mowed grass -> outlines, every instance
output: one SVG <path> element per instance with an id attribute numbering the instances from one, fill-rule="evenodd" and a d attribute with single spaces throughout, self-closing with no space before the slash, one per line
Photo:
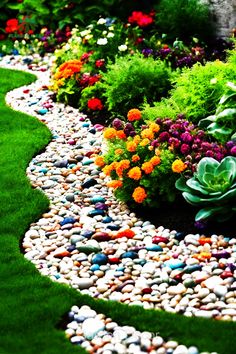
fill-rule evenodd
<path id="1" fill-rule="evenodd" d="M 37 220 L 43 212 L 47 210 L 49 205 L 46 197 L 39 190 L 33 190 L 26 176 L 26 168 L 33 156 L 43 149 L 50 140 L 51 135 L 47 128 L 35 118 L 14 111 L 5 105 L 4 99 L 6 92 L 16 87 L 27 84 L 36 79 L 33 75 L 11 70 L 0 69 L 0 354 L 64 354 L 85 353 L 79 346 L 73 346 L 65 337 L 64 330 L 57 328 L 64 315 L 69 312 L 71 305 L 88 304 L 97 311 L 105 314 L 121 325 L 133 325 L 140 331 L 148 330 L 167 339 L 173 339 L 188 346 L 195 345 L 202 351 L 216 351 L 222 354 L 235 354 L 234 337 L 236 330 L 236 324 L 232 322 L 224 322 L 195 318 L 189 318 L 160 311 L 146 310 L 140 307 L 124 305 L 114 302 L 98 300 L 82 295 L 78 292 L 64 285 L 58 284 L 41 275 L 31 263 L 24 258 L 20 251 L 20 241 L 31 222 Z"/>

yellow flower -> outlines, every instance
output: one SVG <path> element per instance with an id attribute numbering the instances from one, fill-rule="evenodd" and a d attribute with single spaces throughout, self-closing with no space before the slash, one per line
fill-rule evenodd
<path id="1" fill-rule="evenodd" d="M 103 135 L 105 139 L 112 139 L 116 137 L 116 135 L 117 131 L 113 128 L 108 128 L 104 131 Z"/>
<path id="2" fill-rule="evenodd" d="M 130 161 L 128 160 L 122 160 L 119 162 L 117 162 L 115 169 L 118 176 L 121 177 L 122 177 L 123 173 L 124 170 L 129 168 L 130 166 Z"/>
<path id="3" fill-rule="evenodd" d="M 119 149 L 121 148 L 115 150 L 115 154 L 119 155 L 123 154 L 123 149 Z"/>
<path id="4" fill-rule="evenodd" d="M 135 152 L 137 148 L 137 144 L 136 144 L 132 141 L 130 141 L 126 143 L 126 147 L 129 152 Z"/>
<path id="5" fill-rule="evenodd" d="M 147 138 L 143 139 L 140 143 L 140 146 L 144 147 L 145 146 L 149 144 L 150 142 L 151 141 Z"/>
<path id="6" fill-rule="evenodd" d="M 145 129 L 141 132 L 141 136 L 143 139 L 148 138 L 149 140 L 153 140 L 154 138 L 154 134 L 152 130 L 150 129 Z"/>
<path id="7" fill-rule="evenodd" d="M 133 139 L 133 142 L 137 144 L 139 144 L 140 140 L 141 142 L 141 137 L 139 135 L 135 135 Z"/>
<path id="8" fill-rule="evenodd" d="M 180 173 L 184 171 L 187 167 L 186 163 L 185 165 L 184 162 L 182 160 L 178 159 L 176 160 L 172 163 L 172 171 L 176 173 Z"/>
<path id="9" fill-rule="evenodd" d="M 150 123 L 149 128 L 150 129 L 154 132 L 156 133 L 157 132 L 160 130 L 160 126 L 157 124 L 153 122 L 154 123 Z"/>

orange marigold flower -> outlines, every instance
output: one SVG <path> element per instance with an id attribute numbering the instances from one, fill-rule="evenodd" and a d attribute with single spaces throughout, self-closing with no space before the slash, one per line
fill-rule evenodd
<path id="1" fill-rule="evenodd" d="M 176 173 L 180 173 L 184 171 L 187 167 L 186 163 L 185 165 L 184 162 L 182 160 L 178 159 L 176 160 L 172 163 L 172 171 Z"/>
<path id="2" fill-rule="evenodd" d="M 127 138 L 123 130 L 117 130 L 116 133 L 117 138 L 122 139 L 126 139 Z"/>
<path id="3" fill-rule="evenodd" d="M 140 203 L 142 203 L 145 199 L 147 196 L 145 189 L 142 187 L 136 187 L 133 192 L 132 196 L 135 201 L 135 202 Z"/>
<path id="4" fill-rule="evenodd" d="M 128 114 L 127 115 L 128 120 L 131 121 L 140 120 L 141 118 L 141 111 L 137 109 L 134 108 L 134 109 L 129 110 Z"/>
<path id="5" fill-rule="evenodd" d="M 128 175 L 128 177 L 135 180 L 139 180 L 141 178 L 142 174 L 141 169 L 138 167 L 134 167 L 130 169 L 127 175 Z"/>
<path id="6" fill-rule="evenodd" d="M 107 165 L 102 169 L 103 173 L 107 176 L 110 176 L 111 173 L 115 168 L 116 170 L 117 162 L 114 162 L 109 165 Z"/>
<path id="7" fill-rule="evenodd" d="M 130 161 L 128 160 L 121 160 L 119 163 L 118 161 L 115 167 L 116 172 L 119 177 L 122 177 L 123 173 L 124 170 L 129 168 L 130 166 Z"/>
<path id="8" fill-rule="evenodd" d="M 65 79 L 72 76 L 76 73 L 80 72 L 82 67 L 82 63 L 80 60 L 74 59 L 75 60 L 70 60 L 60 65 L 55 74 L 54 77 L 57 80 L 62 78 L 66 78 Z"/>
<path id="9" fill-rule="evenodd" d="M 153 166 L 156 166 L 160 164 L 161 160 L 159 156 L 154 156 L 150 159 L 150 163 L 151 162 Z"/>
<path id="10" fill-rule="evenodd" d="M 126 147 L 129 152 L 135 152 L 137 148 L 137 144 L 132 141 L 130 141 L 126 143 Z"/>
<path id="11" fill-rule="evenodd" d="M 104 131 L 103 135 L 105 139 L 114 139 L 116 136 L 116 130 L 113 128 L 108 128 Z"/>
<path id="12" fill-rule="evenodd" d="M 118 148 L 118 149 L 115 150 L 115 154 L 117 154 L 118 155 L 123 154 L 123 149 Z"/>
<path id="13" fill-rule="evenodd" d="M 96 160 L 94 161 L 97 166 L 102 167 L 105 165 L 104 158 L 102 156 L 98 156 L 94 159 Z"/>
<path id="14" fill-rule="evenodd" d="M 116 189 L 117 188 L 122 187 L 123 184 L 121 180 L 113 180 L 107 183 L 107 185 L 108 187 Z"/>
<path id="15" fill-rule="evenodd" d="M 140 140 L 141 142 L 141 137 L 139 135 L 135 135 L 133 139 L 133 142 L 137 144 L 139 144 Z"/>
<path id="16" fill-rule="evenodd" d="M 156 133 L 157 132 L 160 130 L 160 126 L 156 123 L 152 122 L 154 123 L 150 123 L 149 128 L 150 129 L 154 132 Z"/>
<path id="17" fill-rule="evenodd" d="M 138 162 L 140 159 L 141 158 L 137 155 L 133 155 L 131 159 L 132 159 L 132 162 Z"/>
<path id="18" fill-rule="evenodd" d="M 147 138 L 143 139 L 140 143 L 140 146 L 144 147 L 145 146 L 149 144 L 150 142 L 151 141 Z"/>
<path id="19" fill-rule="evenodd" d="M 153 169 L 153 164 L 150 162 L 144 162 L 142 165 L 141 169 L 147 174 L 149 174 L 153 171 L 154 167 Z"/>
<path id="20" fill-rule="evenodd" d="M 152 130 L 150 129 L 144 129 L 141 133 L 141 135 L 143 139 L 148 138 L 150 140 L 154 139 L 154 134 Z"/>

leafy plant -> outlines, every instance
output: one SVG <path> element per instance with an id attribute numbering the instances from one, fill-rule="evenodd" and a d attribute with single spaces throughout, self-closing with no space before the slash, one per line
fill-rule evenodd
<path id="1" fill-rule="evenodd" d="M 208 133 L 215 137 L 218 141 L 224 142 L 230 139 L 236 139 L 236 87 L 233 83 L 229 82 L 227 84 L 228 91 L 222 97 L 219 102 L 215 115 L 209 116 L 207 118 L 203 119 L 199 122 L 199 126 L 206 129 Z"/>
<path id="2" fill-rule="evenodd" d="M 109 64 L 107 68 L 107 72 L 103 74 L 102 81 L 102 85 L 104 89 L 104 96 L 108 110 L 113 114 L 119 116 L 125 116 L 126 112 L 133 107 L 142 105 L 145 101 L 150 104 L 156 100 L 160 100 L 162 96 L 166 96 L 171 86 L 171 80 L 172 72 L 163 61 L 156 61 L 152 58 L 145 58 L 139 54 L 135 54 L 133 55 L 128 55 L 123 58 L 117 58 L 114 64 Z"/>
<path id="3" fill-rule="evenodd" d="M 203 207 L 196 215 L 195 220 L 200 221 L 211 218 L 215 218 L 216 221 L 224 221 L 230 218 L 236 211 L 236 158 L 232 156 L 227 156 L 220 162 L 212 158 L 206 157 L 201 160 L 197 166 L 197 170 L 192 178 L 186 180 L 183 176 L 178 179 L 176 183 L 176 188 L 181 191 L 184 198 L 187 202 L 193 205 Z"/>
<path id="4" fill-rule="evenodd" d="M 213 37 L 214 33 L 214 25 L 212 19 L 211 13 L 207 4 L 202 2 L 198 0 L 160 0 L 156 7 L 156 17 L 157 27 L 161 33 L 165 33 L 169 39 L 174 40 L 176 37 L 180 39 L 188 39 L 192 37 L 197 37 L 202 40 L 207 40 Z"/>

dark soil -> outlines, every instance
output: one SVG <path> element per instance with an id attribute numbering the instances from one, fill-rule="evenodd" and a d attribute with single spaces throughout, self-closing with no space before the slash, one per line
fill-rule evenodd
<path id="1" fill-rule="evenodd" d="M 213 234 L 222 235 L 226 237 L 236 237 L 236 216 L 227 221 L 228 222 L 220 223 L 215 221 L 213 222 L 209 222 L 207 226 L 202 229 L 200 229 L 194 226 L 194 219 L 198 209 L 186 203 L 179 202 L 172 205 L 164 205 L 160 208 L 147 208 L 143 207 L 133 208 L 132 209 L 136 214 L 139 217 L 143 220 L 147 220 L 153 223 L 156 227 L 161 226 L 185 234 L 193 233 L 194 234 L 199 233 L 203 235 L 209 236 Z"/>

